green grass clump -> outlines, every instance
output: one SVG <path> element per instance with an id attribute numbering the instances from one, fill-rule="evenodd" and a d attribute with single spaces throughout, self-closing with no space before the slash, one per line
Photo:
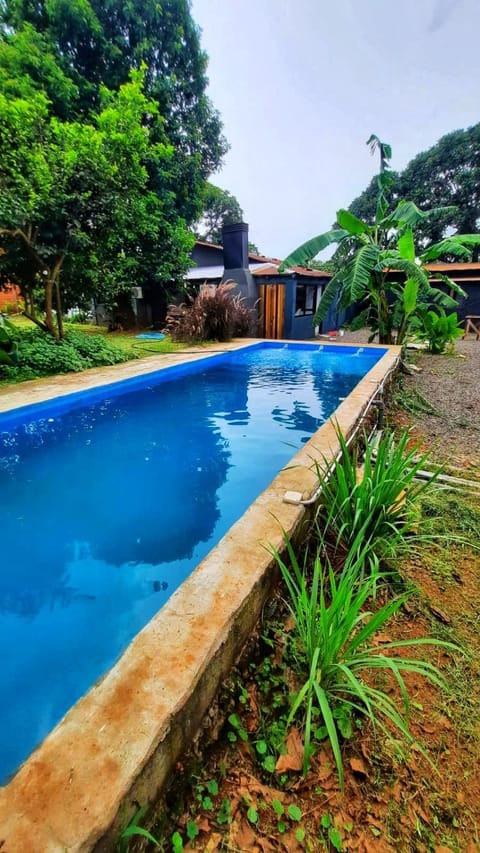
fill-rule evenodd
<path id="1" fill-rule="evenodd" d="M 375 447 L 367 442 L 362 461 L 358 445 L 348 447 L 344 435 L 337 431 L 342 455 L 330 467 L 326 464 L 322 467 L 318 466 L 317 473 L 322 485 L 321 505 L 317 518 L 317 527 L 328 530 L 333 534 L 337 544 L 350 549 L 356 541 L 362 546 L 369 542 L 369 553 L 380 555 L 393 552 L 399 545 L 415 524 L 415 516 L 412 512 L 413 505 L 433 485 L 434 479 L 422 482 L 415 479 L 417 472 L 425 466 L 428 454 L 418 457 L 416 449 L 408 450 L 409 432 L 405 430 L 397 440 L 392 433 L 384 435 Z"/>
<path id="2" fill-rule="evenodd" d="M 340 742 L 345 723 L 345 712 L 350 715 L 362 714 L 388 735 L 387 722 L 393 724 L 408 742 L 414 741 L 408 727 L 409 700 L 403 672 L 415 672 L 441 687 L 445 685 L 439 670 L 428 661 L 389 655 L 389 651 L 428 644 L 439 645 L 452 649 L 456 648 L 450 643 L 428 638 L 384 642 L 380 648 L 374 644 L 374 637 L 399 610 L 407 596 L 396 597 L 372 612 L 367 606 L 375 597 L 377 583 L 381 575 L 377 572 L 365 576 L 366 550 L 350 550 L 341 573 L 337 576 L 330 565 L 324 566 L 318 552 L 310 575 L 300 567 L 291 542 L 285 538 L 288 563 L 275 551 L 275 556 L 288 591 L 287 606 L 293 618 L 295 627 L 291 636 L 296 662 L 297 677 L 301 685 L 293 699 L 287 725 L 300 717 L 304 732 L 304 773 L 308 769 L 311 753 L 311 744 L 319 718 L 332 747 L 342 789 L 344 778 Z M 370 683 L 372 674 L 380 670 L 391 673 L 399 688 L 404 710 L 398 708 L 398 699 Z"/>

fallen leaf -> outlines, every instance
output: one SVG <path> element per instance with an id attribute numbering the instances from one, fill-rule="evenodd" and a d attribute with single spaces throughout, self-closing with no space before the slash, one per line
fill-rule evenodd
<path id="1" fill-rule="evenodd" d="M 378 632 L 375 636 L 373 642 L 374 645 L 378 645 L 392 642 L 392 638 L 390 635 Z"/>
<path id="2" fill-rule="evenodd" d="M 361 758 L 352 758 L 349 763 L 352 770 L 360 775 L 367 776 L 368 774 L 367 770 L 363 761 Z"/>
<path id="3" fill-rule="evenodd" d="M 256 836 L 252 827 L 246 819 L 242 818 L 238 821 L 231 824 L 229 836 L 229 842 L 231 847 L 246 851 L 252 849 L 256 840 Z"/>
<path id="4" fill-rule="evenodd" d="M 210 824 L 209 820 L 205 817 L 201 817 L 197 822 L 197 825 L 199 830 L 205 832 L 209 832 L 210 830 Z"/>
<path id="5" fill-rule="evenodd" d="M 435 616 L 438 620 L 447 625 L 451 624 L 451 620 L 449 616 L 445 613 L 433 605 L 429 605 L 430 612 Z"/>
<path id="6" fill-rule="evenodd" d="M 204 849 L 204 853 L 215 853 L 219 850 L 222 843 L 222 835 L 219 833 L 213 833 L 206 845 Z"/>
<path id="7" fill-rule="evenodd" d="M 301 771 L 303 767 L 304 744 L 297 729 L 290 730 L 286 740 L 286 754 L 279 756 L 275 769 L 276 773 L 282 773 L 289 770 L 296 771 Z"/>
<path id="8" fill-rule="evenodd" d="M 259 846 L 264 853 L 270 853 L 270 851 L 273 851 L 279 848 L 274 847 L 268 839 L 259 836 L 256 840 L 257 845 Z"/>

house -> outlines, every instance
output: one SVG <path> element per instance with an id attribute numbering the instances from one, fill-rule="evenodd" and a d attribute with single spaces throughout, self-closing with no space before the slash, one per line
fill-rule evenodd
<path id="1" fill-rule="evenodd" d="M 340 312 L 334 302 L 319 329 L 312 324 L 319 301 L 332 275 L 327 272 L 305 267 L 293 267 L 279 273 L 281 260 L 248 251 L 248 224 L 238 223 L 223 227 L 223 246 L 197 240 L 192 253 L 192 267 L 187 271 L 186 282 L 190 291 L 195 294 L 203 284 L 214 285 L 230 280 L 235 281 L 239 291 L 248 305 L 256 310 L 258 319 L 257 334 L 261 338 L 303 340 L 335 330 L 348 323 L 359 312 L 358 304 Z M 431 284 L 447 292 L 449 287 L 437 277 L 439 273 L 447 275 L 467 292 L 467 298 L 458 298 L 458 317 L 463 320 L 467 314 L 480 315 L 480 263 L 436 263 L 425 266 L 431 272 Z M 163 326 L 166 308 L 164 293 L 159 288 L 146 290 L 135 295 L 134 299 L 138 324 Z"/>
<path id="2" fill-rule="evenodd" d="M 194 291 L 203 284 L 218 284 L 222 281 L 232 280 L 237 283 L 238 289 L 248 304 L 258 312 L 258 336 L 265 338 L 306 339 L 316 336 L 313 321 L 317 306 L 324 289 L 331 277 L 329 273 L 304 267 L 295 267 L 278 273 L 282 260 L 248 252 L 248 226 L 245 222 L 223 227 L 223 246 L 197 241 L 192 253 L 192 258 L 196 265 L 187 271 L 187 281 Z M 336 327 L 328 317 L 322 327 Z"/>
<path id="3" fill-rule="evenodd" d="M 435 287 L 457 298 L 458 305 L 456 309 L 459 319 L 464 320 L 467 315 L 473 315 L 480 316 L 480 263 L 434 263 L 426 265 L 430 275 L 430 283 Z M 444 281 L 438 278 L 438 274 L 446 275 L 466 292 L 467 297 L 457 297 Z"/>

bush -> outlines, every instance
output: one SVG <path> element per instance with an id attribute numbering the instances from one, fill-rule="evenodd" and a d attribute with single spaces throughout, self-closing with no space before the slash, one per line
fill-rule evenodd
<path id="1" fill-rule="evenodd" d="M 427 341 L 429 351 L 434 354 L 441 354 L 448 350 L 451 351 L 455 340 L 462 336 L 463 332 L 456 312 L 447 315 L 444 309 L 440 308 L 436 311 L 432 310 L 426 311 L 420 313 L 420 327 L 417 332 L 417 336 L 420 340 Z"/>
<path id="2" fill-rule="evenodd" d="M 171 336 L 174 340 L 187 342 L 213 340 L 221 342 L 227 341 L 234 337 L 245 337 L 250 333 L 253 323 L 253 311 L 244 305 L 244 299 L 238 294 L 232 295 L 232 291 L 237 285 L 233 282 L 225 282 L 216 287 L 214 292 L 205 291 L 199 294 L 189 305 L 169 306 L 166 322 L 165 332 Z"/>
<path id="3" fill-rule="evenodd" d="M 59 341 L 37 328 L 19 335 L 17 350 L 17 362 L 16 366 L 1 365 L 1 375 L 13 381 L 21 381 L 60 373 L 79 372 L 92 367 L 104 366 L 126 361 L 131 357 L 121 349 L 111 344 L 102 335 L 87 335 L 78 331 L 69 331 L 63 340 Z"/>

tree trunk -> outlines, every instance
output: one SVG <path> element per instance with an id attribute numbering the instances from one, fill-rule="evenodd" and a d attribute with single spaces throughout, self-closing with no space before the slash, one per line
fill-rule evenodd
<path id="1" fill-rule="evenodd" d="M 56 304 L 57 316 L 57 320 L 58 336 L 61 341 L 64 337 L 64 329 L 62 309 L 60 287 L 59 279 L 57 276 L 55 283 Z"/>
<path id="2" fill-rule="evenodd" d="M 52 301 L 54 282 L 53 274 L 50 273 L 45 282 L 45 324 L 48 331 L 55 339 L 58 339 L 58 333 L 53 320 L 53 312 Z"/>
<path id="3" fill-rule="evenodd" d="M 393 343 L 392 332 L 392 327 L 391 325 L 392 321 L 390 308 L 386 294 L 382 287 L 379 294 L 379 305 L 378 309 L 379 315 L 379 343 L 387 345 L 391 345 Z"/>

